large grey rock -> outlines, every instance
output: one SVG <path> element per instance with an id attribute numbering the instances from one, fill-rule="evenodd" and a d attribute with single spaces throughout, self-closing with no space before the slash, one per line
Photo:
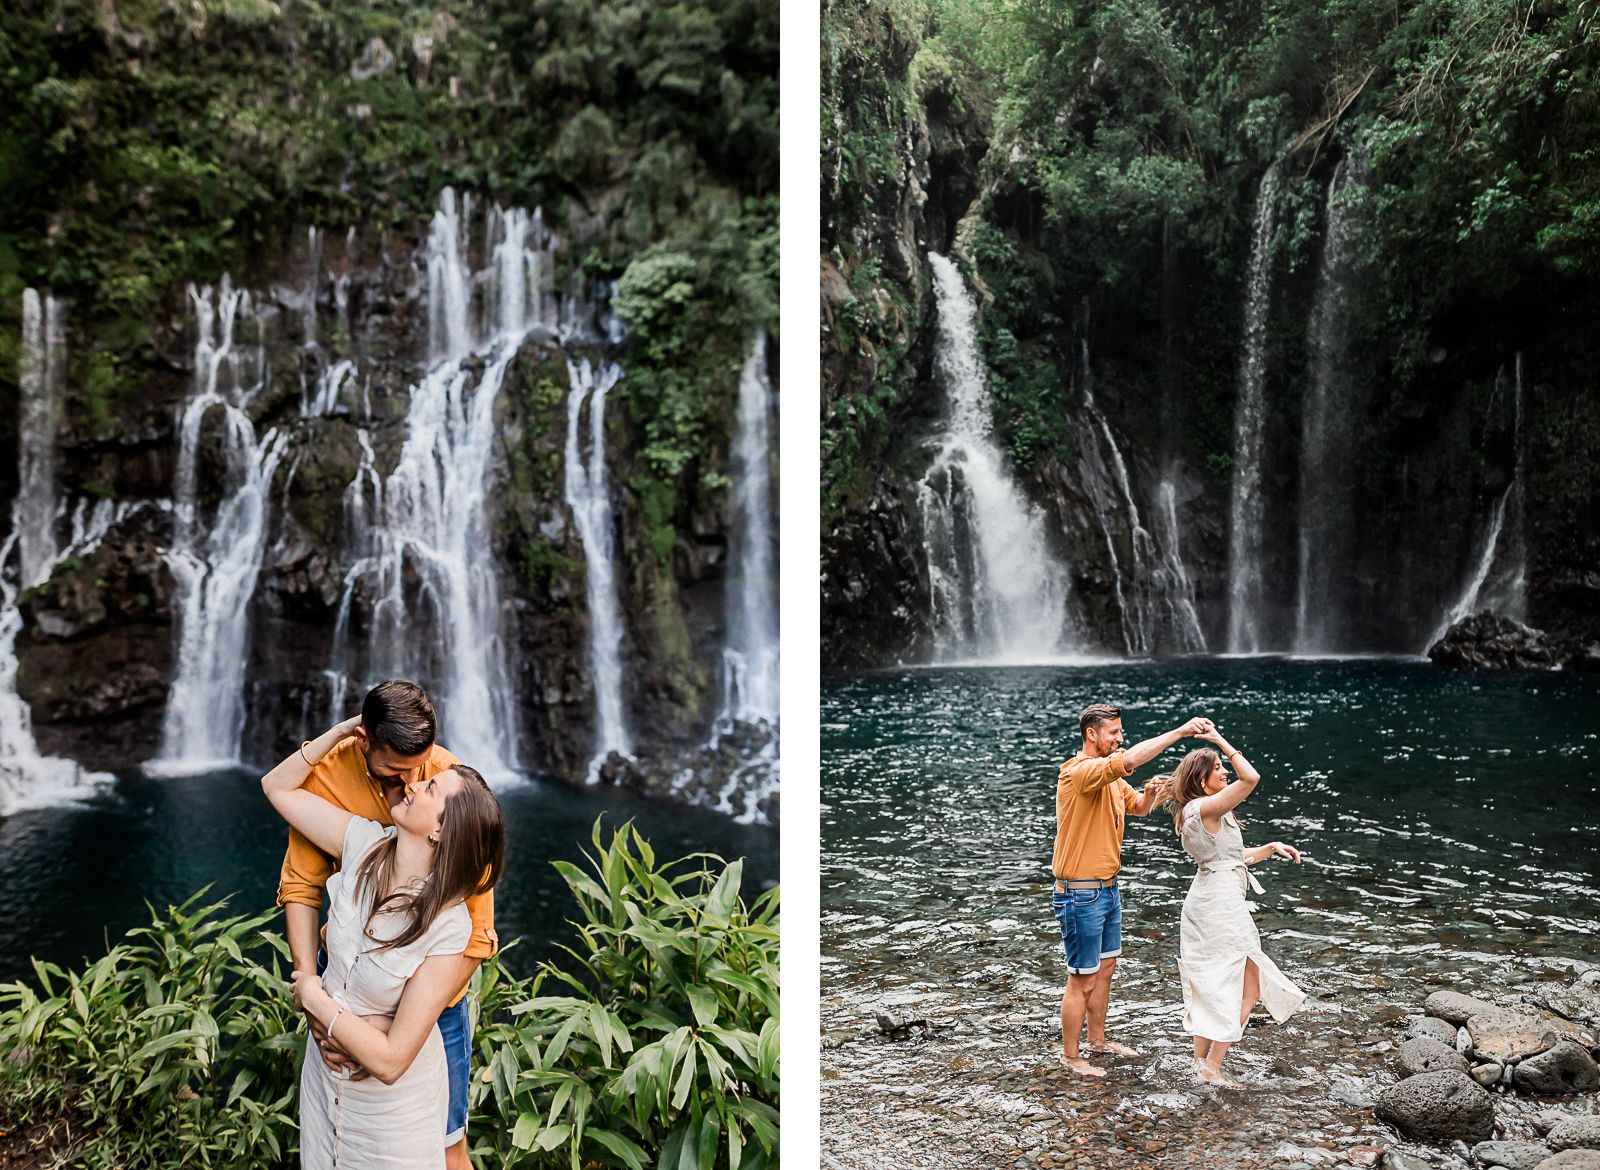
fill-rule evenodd
<path id="1" fill-rule="evenodd" d="M 1574 1041 L 1563 1039 L 1546 1051 L 1525 1059 L 1515 1067 L 1513 1080 L 1516 1088 L 1522 1091 L 1539 1095 L 1555 1095 L 1593 1091 L 1600 1087 L 1600 1068 L 1586 1049 Z"/>
<path id="2" fill-rule="evenodd" d="M 1421 1037 L 1405 1041 L 1396 1057 L 1396 1067 L 1402 1077 L 1410 1077 L 1420 1073 L 1450 1070 L 1466 1073 L 1469 1067 L 1467 1061 L 1452 1047 L 1437 1040 Z"/>
<path id="3" fill-rule="evenodd" d="M 1551 1148 L 1558 1151 L 1579 1148 L 1591 1150 L 1600 1150 L 1600 1115 L 1569 1116 L 1557 1124 L 1547 1133 L 1546 1142 Z"/>
<path id="4" fill-rule="evenodd" d="M 1423 1004 L 1426 1015 L 1441 1019 L 1458 1026 L 1464 1024 L 1473 1016 L 1493 1009 L 1495 1005 L 1483 1000 L 1454 991 L 1439 991 L 1429 995 Z"/>
<path id="5" fill-rule="evenodd" d="M 1426 1038 L 1438 1041 L 1443 1044 L 1451 1046 L 1455 1044 L 1457 1030 L 1456 1026 L 1439 1017 L 1426 1015 L 1409 1020 L 1406 1035 L 1406 1039 Z"/>
<path id="6" fill-rule="evenodd" d="M 1466 1025 L 1472 1044 L 1472 1052 L 1481 1059 L 1509 1063 L 1514 1063 L 1550 1049 L 1565 1035 L 1571 1035 L 1578 1030 L 1575 1025 L 1556 1016 L 1527 1009 L 1494 1008 L 1470 1017 Z"/>
<path id="7" fill-rule="evenodd" d="M 1529 1119 L 1534 1128 L 1541 1136 L 1546 1135 L 1560 1123 L 1569 1119 L 1573 1115 L 1558 1109 L 1546 1109 L 1534 1113 Z"/>
<path id="8" fill-rule="evenodd" d="M 1519 1141 L 1488 1141 L 1474 1146 L 1471 1153 L 1474 1162 L 1486 1166 L 1501 1167 L 1505 1170 L 1532 1170 L 1551 1156 L 1551 1151 L 1542 1144 Z"/>
<path id="9" fill-rule="evenodd" d="M 1488 1093 L 1463 1072 L 1447 1070 L 1417 1074 L 1387 1087 L 1377 1095 L 1375 1111 L 1378 1118 L 1395 1126 L 1404 1136 L 1414 1139 L 1449 1142 L 1458 1139 L 1473 1142 L 1487 1141 L 1492 1135 L 1494 1122 L 1493 1105 Z"/>
<path id="10" fill-rule="evenodd" d="M 1508 618 L 1485 611 L 1459 620 L 1426 652 L 1433 662 L 1446 665 L 1462 665 L 1497 669 L 1549 668 L 1559 661 L 1559 649 L 1545 633 Z"/>
<path id="11" fill-rule="evenodd" d="M 1554 1155 L 1538 1164 L 1537 1170 L 1600 1170 L 1600 1151 L 1585 1149 L 1572 1149 Z"/>

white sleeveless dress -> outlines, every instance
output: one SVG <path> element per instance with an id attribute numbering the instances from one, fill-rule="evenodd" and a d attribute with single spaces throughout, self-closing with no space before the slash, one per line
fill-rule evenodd
<path id="1" fill-rule="evenodd" d="M 356 1082 L 328 1071 L 309 1036 L 301 1076 L 301 1165 L 304 1170 L 332 1170 L 345 1167 L 390 1170 L 437 1170 L 445 1165 L 444 1143 L 448 1094 L 445 1052 L 439 1030 L 435 1026 L 409 1069 L 391 1086 L 371 1077 Z M 354 877 L 364 855 L 397 830 L 356 816 L 347 828 L 339 871 L 326 883 L 329 903 L 324 987 L 348 1015 L 394 1015 L 407 981 L 429 955 L 463 953 L 471 934 L 471 917 L 461 902 L 444 910 L 420 937 L 402 948 L 382 949 L 363 932 L 372 900 L 370 895 L 357 902 Z M 386 912 L 373 923 L 374 933 L 386 938 L 395 936 L 404 924 L 401 915 Z"/>
<path id="2" fill-rule="evenodd" d="M 1179 962 L 1185 1007 L 1184 1028 L 1187 1033 L 1214 1041 L 1235 1042 L 1244 1034 L 1240 1016 L 1246 960 L 1253 960 L 1260 972 L 1261 1000 L 1275 1020 L 1282 1024 L 1303 1004 L 1304 994 L 1261 949 L 1259 935 L 1247 905 L 1246 890 L 1263 891 L 1244 861 L 1241 828 L 1231 812 L 1225 814 L 1215 836 L 1205 830 L 1196 799 L 1184 807 L 1181 843 L 1199 867 L 1182 909 Z"/>

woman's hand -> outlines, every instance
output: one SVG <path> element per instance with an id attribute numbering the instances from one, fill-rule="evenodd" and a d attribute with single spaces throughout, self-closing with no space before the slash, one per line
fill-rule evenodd
<path id="1" fill-rule="evenodd" d="M 1301 853 L 1294 847 L 1282 842 L 1275 841 L 1268 844 L 1269 856 L 1278 856 L 1286 858 L 1297 864 L 1301 863 Z"/>

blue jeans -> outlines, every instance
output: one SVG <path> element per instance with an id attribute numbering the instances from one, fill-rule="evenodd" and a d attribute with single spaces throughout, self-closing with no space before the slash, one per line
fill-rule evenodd
<path id="1" fill-rule="evenodd" d="M 1119 957 L 1121 953 L 1121 911 L 1119 886 L 1114 883 L 1104 888 L 1071 888 L 1052 895 L 1052 909 L 1060 926 L 1069 970 L 1074 975 L 1091 975 L 1099 971 L 1102 959 Z"/>
<path id="2" fill-rule="evenodd" d="M 447 1113 L 445 1145 L 450 1146 L 465 1138 L 468 1104 L 467 1100 L 471 1044 L 471 1025 L 467 998 L 464 994 L 459 1002 L 441 1012 L 438 1023 L 446 1054 L 449 1097 Z M 316 966 L 319 977 L 326 971 L 327 960 L 324 951 L 319 948 Z"/>

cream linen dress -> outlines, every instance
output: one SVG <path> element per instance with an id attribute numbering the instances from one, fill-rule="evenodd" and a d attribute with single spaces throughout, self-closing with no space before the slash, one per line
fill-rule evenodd
<path id="1" fill-rule="evenodd" d="M 1232 812 L 1225 814 L 1215 836 L 1204 828 L 1197 800 L 1191 800 L 1183 809 L 1182 845 L 1199 866 L 1182 909 L 1179 962 L 1185 1008 L 1184 1031 L 1209 1040 L 1232 1043 L 1244 1035 L 1240 1015 L 1246 960 L 1254 960 L 1260 973 L 1261 1000 L 1275 1020 L 1282 1024 L 1302 1005 L 1304 994 L 1261 949 L 1259 935 L 1246 902 L 1246 889 L 1263 892 L 1244 861 L 1241 829 Z"/>
<path id="2" fill-rule="evenodd" d="M 445 1052 L 439 1031 L 435 1026 L 409 1069 L 391 1086 L 371 1077 L 356 1082 L 328 1071 L 309 1036 L 301 1076 L 301 1165 L 304 1170 L 329 1170 L 346 1167 L 380 1170 L 436 1170 L 443 1167 L 448 1088 Z M 444 910 L 419 938 L 401 948 L 383 949 L 363 932 L 372 902 L 371 894 L 357 902 L 354 880 L 361 860 L 378 843 L 394 835 L 396 830 L 356 816 L 347 828 L 339 870 L 326 883 L 329 900 L 324 987 L 349 1015 L 394 1015 L 407 981 L 429 955 L 463 953 L 471 934 L 471 917 L 461 902 Z M 373 933 L 392 938 L 403 926 L 403 915 L 385 911 L 373 924 Z"/>

